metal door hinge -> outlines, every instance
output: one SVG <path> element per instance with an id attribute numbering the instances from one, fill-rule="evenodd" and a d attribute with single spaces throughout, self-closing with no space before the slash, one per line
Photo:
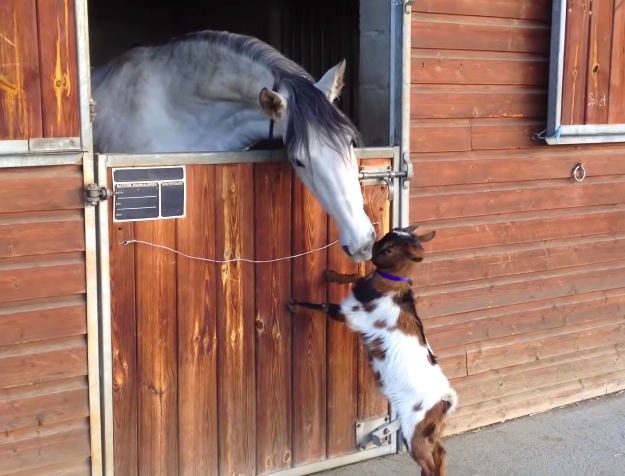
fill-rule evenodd
<path id="1" fill-rule="evenodd" d="M 380 418 L 366 421 L 360 421 L 356 423 L 356 438 L 358 451 L 362 451 L 374 447 L 387 446 L 391 441 L 391 436 L 400 430 L 399 420 L 390 421 L 390 416 Z"/>
<path id="2" fill-rule="evenodd" d="M 92 99 L 90 99 L 89 102 L 89 106 L 90 118 L 91 122 L 94 122 L 96 115 L 95 109 L 96 105 L 96 102 Z"/>
<path id="3" fill-rule="evenodd" d="M 94 183 L 84 186 L 85 201 L 89 204 L 93 206 L 97 205 L 101 201 L 107 200 L 113 196 L 113 191 L 105 187 L 101 187 Z"/>
<path id="4" fill-rule="evenodd" d="M 404 174 L 401 180 L 403 189 L 409 189 L 409 181 L 413 178 L 414 174 L 413 165 L 408 153 L 404 152 L 402 155 L 402 162 L 405 167 Z"/>

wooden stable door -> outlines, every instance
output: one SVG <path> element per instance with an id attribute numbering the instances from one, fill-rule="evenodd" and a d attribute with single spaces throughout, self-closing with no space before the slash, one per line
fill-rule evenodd
<path id="1" fill-rule="evenodd" d="M 328 266 L 344 272 L 357 272 L 360 268 L 348 260 L 338 244 L 299 258 L 263 264 L 242 263 L 216 264 L 191 259 L 144 244 L 119 245 L 124 240 L 136 239 L 173 248 L 188 255 L 225 260 L 241 257 L 260 261 L 284 257 L 322 247 L 338 238 L 337 228 L 285 163 L 186 166 L 187 205 L 185 218 L 111 223 L 110 229 L 115 471 L 118 476 L 233 475 L 269 474 L 357 452 L 355 422 L 385 416 L 389 413 L 388 403 L 378 395 L 364 352 L 357 339 L 343 327 L 318 314 L 290 314 L 285 306 L 291 298 L 338 301 L 349 291 L 345 285 L 326 286 L 321 277 Z M 388 230 L 390 209 L 386 185 L 363 186 L 366 208 L 380 235 Z M 388 166 L 390 157 L 366 162 Z"/>

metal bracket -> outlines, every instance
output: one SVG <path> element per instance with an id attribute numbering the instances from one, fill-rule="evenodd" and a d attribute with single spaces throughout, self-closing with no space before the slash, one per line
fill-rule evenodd
<path id="1" fill-rule="evenodd" d="M 83 187 L 84 192 L 85 200 L 88 204 L 92 206 L 96 206 L 100 201 L 104 201 L 113 196 L 113 191 L 105 187 L 101 187 L 95 183 L 91 183 Z"/>
<path id="2" fill-rule="evenodd" d="M 401 181 L 403 189 L 409 189 L 409 181 L 413 178 L 414 174 L 413 165 L 407 152 L 402 153 L 402 161 L 405 167 L 404 175 Z"/>
<path id="3" fill-rule="evenodd" d="M 366 421 L 360 421 L 356 423 L 356 432 L 357 448 L 359 452 L 373 447 L 377 447 L 389 445 L 391 441 L 390 436 L 398 432 L 400 428 L 399 420 L 390 421 L 390 416 L 380 418 Z"/>
<path id="4" fill-rule="evenodd" d="M 364 165 L 360 167 L 359 179 L 361 185 L 373 185 L 385 183 L 387 185 L 389 196 L 389 201 L 394 201 L 394 178 L 402 178 L 406 176 L 407 171 L 393 171 L 391 166 L 366 166 Z"/>
<path id="5" fill-rule="evenodd" d="M 411 7 L 415 0 L 407 0 L 405 4 L 405 12 L 406 14 L 410 14 L 411 12 Z"/>
<path id="6" fill-rule="evenodd" d="M 90 122 L 94 122 L 96 115 L 95 109 L 96 103 L 93 99 L 90 99 L 89 102 Z"/>

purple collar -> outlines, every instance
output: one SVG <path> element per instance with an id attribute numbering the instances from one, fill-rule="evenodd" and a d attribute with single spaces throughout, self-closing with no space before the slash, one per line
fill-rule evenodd
<path id="1" fill-rule="evenodd" d="M 399 277 L 388 274 L 378 270 L 375 272 L 380 275 L 382 277 L 389 280 L 399 282 L 409 282 L 412 280 L 408 277 Z"/>

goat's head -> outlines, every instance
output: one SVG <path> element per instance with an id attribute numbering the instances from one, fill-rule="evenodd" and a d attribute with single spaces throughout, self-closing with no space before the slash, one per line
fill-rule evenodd
<path id="1" fill-rule="evenodd" d="M 412 264 L 423 260 L 424 256 L 424 250 L 421 244 L 430 241 L 435 237 L 436 231 L 431 231 L 422 235 L 417 235 L 414 231 L 419 227 L 416 225 L 403 228 L 396 228 L 387 233 L 385 236 L 374 244 L 372 252 L 372 261 L 376 268 L 383 270 L 404 270 L 408 271 Z"/>

